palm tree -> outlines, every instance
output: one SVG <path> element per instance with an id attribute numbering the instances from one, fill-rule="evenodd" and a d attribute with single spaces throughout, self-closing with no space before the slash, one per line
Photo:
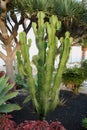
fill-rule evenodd
<path id="1" fill-rule="evenodd" d="M 83 2 L 79 2 L 76 0 L 53 0 L 54 2 L 53 6 L 52 7 L 52 13 L 58 16 L 58 17 L 62 22 L 62 27 L 61 31 L 56 33 L 56 34 L 59 38 L 60 35 L 60 37 L 64 35 L 64 31 L 65 32 L 68 30 L 73 38 L 74 38 L 74 40 L 72 44 L 73 46 L 79 44 L 81 40 L 84 36 L 85 35 L 87 34 L 87 11 L 86 4 L 81 3 Z M 84 53 L 82 49 L 82 56 L 84 59 L 85 51 Z M 57 53 L 58 55 L 59 51 L 60 48 L 57 49 Z"/>
<path id="2" fill-rule="evenodd" d="M 83 2 L 78 2 L 75 0 L 55 0 L 54 2 L 53 13 L 59 17 L 59 19 L 61 19 L 63 26 L 62 30 L 61 31 L 62 35 L 66 30 L 70 31 L 71 35 L 75 37 L 78 35 L 79 36 L 81 36 L 83 33 L 85 29 L 86 31 L 86 27 L 85 23 L 87 22 L 86 18 L 87 14 L 87 10 L 86 7 L 81 3 Z"/>

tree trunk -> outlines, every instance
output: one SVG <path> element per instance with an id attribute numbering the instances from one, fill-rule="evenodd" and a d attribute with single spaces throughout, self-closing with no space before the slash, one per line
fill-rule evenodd
<path id="1" fill-rule="evenodd" d="M 9 78 L 9 83 L 13 83 L 15 85 L 14 72 L 13 62 L 14 58 L 12 58 L 12 55 L 13 53 L 11 45 L 7 44 L 9 45 L 6 45 L 6 51 L 7 55 L 5 63 L 6 63 L 6 74 Z M 12 89 L 15 90 L 15 88 Z"/>
<path id="2" fill-rule="evenodd" d="M 10 59 L 7 63 L 6 61 L 6 75 L 9 76 L 9 82 L 11 83 L 15 83 L 14 76 L 14 74 L 13 63 Z"/>
<path id="3" fill-rule="evenodd" d="M 8 60 L 10 61 L 6 62 L 6 74 L 9 78 L 9 83 L 15 84 L 14 85 L 14 86 L 11 91 L 15 91 L 16 90 L 15 83 L 14 72 L 13 61 L 12 60 Z"/>
<path id="4" fill-rule="evenodd" d="M 86 48 L 82 47 L 82 61 L 86 60 L 85 59 L 87 48 L 86 46 Z"/>

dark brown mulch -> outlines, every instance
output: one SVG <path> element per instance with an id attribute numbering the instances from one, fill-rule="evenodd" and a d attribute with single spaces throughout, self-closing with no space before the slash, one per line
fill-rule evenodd
<path id="1" fill-rule="evenodd" d="M 61 122 L 64 126 L 66 129 L 67 130 L 84 130 L 86 129 L 82 128 L 82 123 L 81 123 L 83 118 L 87 117 L 87 95 L 83 94 L 76 95 L 78 96 L 73 95 L 73 93 L 69 91 L 61 91 L 60 94 L 60 98 L 64 98 L 66 101 L 66 102 L 63 106 L 59 106 L 54 110 L 56 111 L 54 111 L 47 116 L 46 119 L 49 123 L 51 121 L 55 121 L 57 120 Z M 38 120 L 38 115 L 35 113 L 31 102 L 27 103 L 29 104 L 24 105 L 22 109 L 19 111 L 15 111 L 11 113 L 13 116 L 13 120 L 17 122 L 15 123 L 19 123 L 18 124 L 24 121 L 25 120 Z M 23 105 L 22 102 L 25 96 L 24 95 L 20 95 L 14 99 L 13 102 L 19 103 L 22 106 Z"/>

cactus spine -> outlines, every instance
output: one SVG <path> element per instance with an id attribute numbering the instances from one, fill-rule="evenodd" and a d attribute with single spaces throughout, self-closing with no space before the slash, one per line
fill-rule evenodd
<path id="1" fill-rule="evenodd" d="M 29 45 L 25 44 L 26 42 L 26 36 L 24 32 L 21 33 L 19 37 L 21 44 L 21 51 L 23 59 L 23 61 L 20 61 L 21 58 L 18 58 L 18 63 L 23 63 L 22 65 L 22 69 L 25 75 L 27 75 L 30 92 L 33 103 L 36 108 L 37 112 L 39 115 L 40 119 L 43 119 L 50 111 L 54 110 L 57 105 L 57 102 L 59 98 L 59 91 L 61 80 L 62 74 L 64 70 L 67 60 L 69 56 L 70 48 L 72 40 L 72 38 L 70 38 L 70 34 L 68 32 L 65 34 L 65 38 L 62 38 L 60 39 L 62 46 L 60 57 L 60 60 L 56 75 L 55 75 L 54 79 L 53 77 L 56 52 L 57 47 L 58 39 L 55 34 L 57 33 L 55 32 L 61 28 L 61 23 L 57 18 L 56 16 L 52 15 L 49 20 L 49 22 L 44 23 L 45 14 L 42 12 L 38 12 L 38 16 L 37 14 L 38 20 L 38 27 L 37 29 L 36 23 L 32 23 L 32 25 L 37 41 L 37 47 L 39 51 L 38 53 L 36 65 L 38 71 L 37 75 L 38 81 L 37 90 L 35 87 L 34 79 L 32 75 L 32 71 L 29 59 Z M 44 36 L 45 32 L 48 36 L 48 41 L 45 40 Z"/>

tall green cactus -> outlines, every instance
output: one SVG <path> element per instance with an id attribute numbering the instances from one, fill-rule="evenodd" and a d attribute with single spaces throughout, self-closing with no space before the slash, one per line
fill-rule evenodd
<path id="1" fill-rule="evenodd" d="M 70 48 L 72 42 L 72 38 L 70 36 L 69 32 L 66 32 L 65 37 L 64 39 L 63 37 L 60 39 L 61 43 L 61 51 L 59 63 L 57 71 L 54 78 L 53 78 L 55 59 L 58 41 L 58 39 L 55 34 L 57 33 L 55 32 L 61 28 L 61 23 L 57 18 L 56 16 L 52 15 L 49 20 L 49 22 L 44 22 L 45 14 L 42 12 L 38 12 L 38 16 L 37 14 L 38 20 L 38 26 L 37 28 L 36 23 L 32 23 L 32 25 L 37 41 L 38 54 L 37 58 L 37 62 L 35 61 L 37 69 L 37 74 L 38 84 L 36 89 L 35 84 L 35 83 L 34 79 L 32 75 L 32 70 L 29 59 L 29 44 L 26 44 L 26 35 L 24 32 L 20 33 L 19 40 L 20 38 L 21 46 L 21 54 L 20 52 L 17 53 L 18 61 L 19 66 L 22 71 L 24 75 L 26 75 L 28 79 L 27 81 L 29 85 L 30 94 L 34 105 L 41 120 L 42 119 L 49 113 L 49 112 L 54 110 L 58 103 L 59 97 L 60 86 L 62 74 L 65 68 L 67 60 L 69 56 Z M 46 32 L 47 36 L 48 34 L 48 40 L 46 41 L 44 36 Z M 22 61 L 21 59 L 21 55 L 22 53 Z"/>

